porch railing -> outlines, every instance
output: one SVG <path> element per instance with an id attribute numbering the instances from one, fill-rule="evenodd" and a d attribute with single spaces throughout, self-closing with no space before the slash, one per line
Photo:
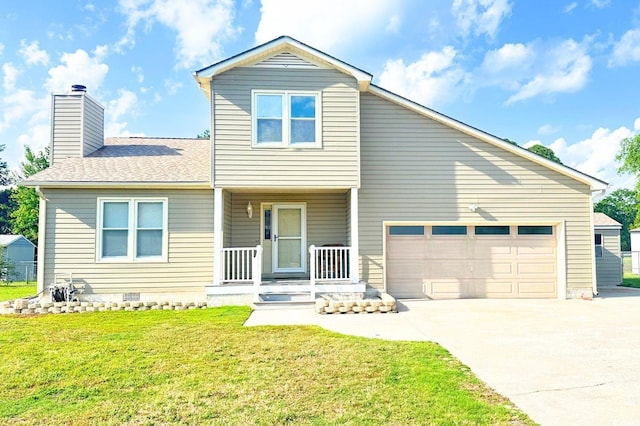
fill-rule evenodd
<path id="1" fill-rule="evenodd" d="M 324 247 L 317 247 L 312 244 L 309 248 L 310 260 L 310 271 L 311 299 L 315 300 L 315 285 L 317 281 L 342 281 L 351 280 L 350 261 L 350 255 L 351 247 L 332 246 Z"/>
<path id="2" fill-rule="evenodd" d="M 225 248 L 222 249 L 222 283 L 252 283 L 261 282 L 262 268 L 262 247 L 258 245 L 257 247 Z"/>

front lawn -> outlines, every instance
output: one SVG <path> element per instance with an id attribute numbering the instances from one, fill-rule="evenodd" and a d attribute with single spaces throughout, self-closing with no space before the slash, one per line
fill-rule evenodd
<path id="1" fill-rule="evenodd" d="M 532 424 L 531 420 L 508 401 L 485 386 L 468 369 L 437 344 L 426 342 L 397 342 L 344 336 L 314 327 L 242 327 L 251 310 L 243 307 L 227 307 L 202 310 L 178 311 L 109 312 L 34 316 L 30 317 L 0 316 L 0 423 L 41 424 L 286 424 L 512 424 Z"/>
<path id="2" fill-rule="evenodd" d="M 14 282 L 8 283 L 4 282 L 0 282 L 0 301 L 13 300 L 13 299 L 36 295 L 36 284 L 33 282 L 28 283 L 24 282 Z"/>

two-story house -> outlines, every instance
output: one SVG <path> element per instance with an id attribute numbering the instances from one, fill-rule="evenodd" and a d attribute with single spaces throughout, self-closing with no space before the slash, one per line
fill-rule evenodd
<path id="1" fill-rule="evenodd" d="M 363 292 L 366 284 L 401 298 L 529 297 L 544 298 L 591 297 L 595 290 L 592 194 L 606 190 L 607 183 L 554 162 L 371 84 L 372 75 L 285 35 L 193 73 L 211 107 L 211 139 L 103 138 L 103 108 L 80 86 L 66 94 L 53 95 L 51 167 L 24 182 L 37 188 L 41 200 L 38 281 L 40 290 L 55 280 L 55 274 L 72 273 L 74 281 L 84 284 L 86 298 L 116 298 L 139 293 L 141 298 L 208 298 L 212 304 L 268 299 L 279 293 L 311 296 L 323 292 Z"/>

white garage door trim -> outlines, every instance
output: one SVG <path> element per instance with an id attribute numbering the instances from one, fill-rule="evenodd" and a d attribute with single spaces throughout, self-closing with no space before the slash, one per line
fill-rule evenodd
<path id="1" fill-rule="evenodd" d="M 387 239 L 388 235 L 387 228 L 394 225 L 405 226 L 467 226 L 498 226 L 502 225 L 507 226 L 553 226 L 556 239 L 557 271 L 557 299 L 566 299 L 567 287 L 566 243 L 565 226 L 565 221 L 529 221 L 507 222 L 470 222 L 448 221 L 382 221 L 383 262 L 382 265 L 384 291 L 388 292 L 387 279 Z"/>

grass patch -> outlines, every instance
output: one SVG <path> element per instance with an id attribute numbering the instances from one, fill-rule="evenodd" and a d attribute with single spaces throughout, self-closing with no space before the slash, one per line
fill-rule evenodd
<path id="1" fill-rule="evenodd" d="M 0 301 L 5 301 L 29 296 L 33 296 L 37 294 L 36 286 L 36 282 L 14 282 L 8 283 L 4 282 L 0 282 Z"/>
<path id="2" fill-rule="evenodd" d="M 468 369 L 437 344 L 426 342 L 396 342 L 339 335 L 316 327 L 242 327 L 251 310 L 243 307 L 227 307 L 204 310 L 83 313 L 79 315 L 43 315 L 30 317 L 0 316 L 0 423 L 39 424 L 288 424 L 532 424 L 531 420 L 508 401 L 485 386 Z"/>
<path id="3" fill-rule="evenodd" d="M 629 272 L 625 272 L 624 275 L 623 279 L 622 286 L 636 288 L 640 288 L 640 276 L 638 275 L 633 274 Z"/>

